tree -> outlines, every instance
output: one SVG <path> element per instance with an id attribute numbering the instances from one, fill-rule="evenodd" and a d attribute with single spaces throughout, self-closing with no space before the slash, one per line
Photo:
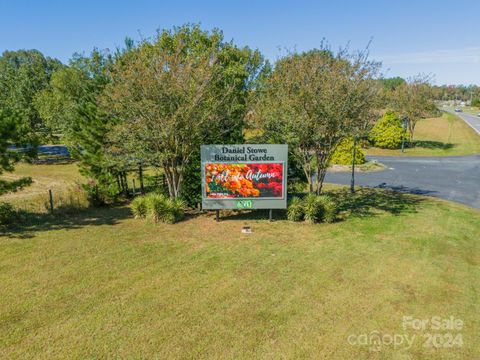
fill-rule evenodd
<path id="1" fill-rule="evenodd" d="M 79 114 L 79 108 L 84 106 L 85 102 L 92 102 L 92 99 L 96 100 L 98 96 L 109 81 L 109 68 L 113 61 L 111 56 L 102 52 L 95 48 L 88 57 L 75 53 L 68 66 L 63 67 L 54 72 L 51 77 L 48 87 L 38 92 L 34 99 L 34 105 L 40 115 L 46 124 L 55 132 L 61 135 L 67 146 L 77 146 L 73 141 L 77 130 L 75 122 L 76 122 Z"/>
<path id="2" fill-rule="evenodd" d="M 62 136 L 68 142 L 70 133 L 73 129 L 73 124 L 77 115 L 78 106 L 81 101 L 87 94 L 87 83 L 89 79 L 85 73 L 74 67 L 65 67 L 53 73 L 48 87 L 37 93 L 34 99 L 34 104 L 36 109 L 46 124 L 53 132 Z"/>
<path id="3" fill-rule="evenodd" d="M 473 100 L 472 98 L 471 105 L 471 106 L 476 107 L 480 107 L 480 98 L 474 98 Z"/>
<path id="4" fill-rule="evenodd" d="M 62 67 L 62 65 L 58 60 L 43 56 L 43 54 L 37 50 L 20 50 L 18 51 L 5 51 L 0 58 L 0 108 L 9 109 L 17 114 L 18 120 L 21 120 L 25 125 L 29 127 L 31 133 L 43 136 L 49 136 L 49 131 L 35 107 L 33 101 L 37 93 L 47 87 L 51 76 L 54 71 Z"/>
<path id="5" fill-rule="evenodd" d="M 62 136 L 62 140 L 68 147 L 70 152 L 74 158 L 78 159 L 81 173 L 93 181 L 89 182 L 95 191 L 106 191 L 108 196 L 119 191 L 115 185 L 115 177 L 118 173 L 118 164 L 122 159 L 110 157 L 107 151 L 107 134 L 114 122 L 98 105 L 98 99 L 105 86 L 110 80 L 110 70 L 113 63 L 114 57 L 95 48 L 89 56 L 75 54 L 67 66 L 60 69 L 52 75 L 49 87 L 39 92 L 35 98 L 35 106 L 48 125 Z M 105 200 L 98 197 L 94 201 Z"/>
<path id="6" fill-rule="evenodd" d="M 124 169 L 121 164 L 126 161 L 127 157 L 111 157 L 107 150 L 109 145 L 107 134 L 114 125 L 115 120 L 108 116 L 97 104 L 97 100 L 92 96 L 83 100 L 77 109 L 75 121 L 72 124 L 72 134 L 70 138 L 70 144 L 69 148 L 73 157 L 80 159 L 79 164 L 80 172 L 86 177 L 91 180 L 83 186 L 87 191 L 91 202 L 97 205 L 104 204 L 115 198 L 121 190 L 125 190 L 126 183 L 124 181 L 125 178 Z M 122 181 L 120 184 L 120 175 Z"/>
<path id="7" fill-rule="evenodd" d="M 224 42 L 222 33 L 216 30 L 210 32 L 202 31 L 199 27 L 186 25 L 170 31 L 166 30 L 160 31 L 152 42 L 145 40 L 117 59 L 112 71 L 112 82 L 106 86 L 103 99 L 103 107 L 120 122 L 109 134 L 115 149 L 144 164 L 160 168 L 165 172 L 170 197 L 180 196 L 186 167 L 198 151 L 201 143 L 230 142 L 232 138 L 241 136 L 246 105 L 247 93 L 262 61 L 260 54 L 247 48 L 238 48 L 231 43 Z"/>
<path id="8" fill-rule="evenodd" d="M 405 79 L 402 78 L 397 76 L 398 77 L 384 78 L 380 79 L 380 81 L 384 88 L 389 91 L 394 91 L 401 85 L 406 83 Z"/>
<path id="9" fill-rule="evenodd" d="M 320 193 L 331 156 L 339 142 L 346 137 L 363 133 L 373 119 L 377 88 L 374 79 L 379 68 L 379 64 L 368 60 L 365 52 L 350 54 L 344 50 L 335 53 L 323 46 L 322 48 L 299 54 L 293 53 L 277 61 L 274 70 L 262 85 L 258 87 L 259 92 L 255 107 L 256 120 L 267 138 L 273 142 L 288 143 L 290 154 L 302 167 L 308 182 L 309 192 Z"/>
<path id="10" fill-rule="evenodd" d="M 437 110 L 432 98 L 432 95 L 429 77 L 424 75 L 417 75 L 417 76 L 409 79 L 395 90 L 393 94 L 392 104 L 397 113 L 402 117 L 406 117 L 408 120 L 409 141 L 412 142 L 416 125 L 419 120 L 433 115 Z"/>
<path id="11" fill-rule="evenodd" d="M 14 168 L 14 164 L 23 158 L 32 158 L 35 154 L 35 139 L 31 137 L 32 135 L 28 126 L 24 123 L 22 115 L 18 110 L 12 110 L 8 109 L 0 109 L 0 175 L 5 171 L 13 172 Z M 8 192 L 15 191 L 19 188 L 31 184 L 31 178 L 22 178 L 17 180 L 11 181 L 0 179 L 0 195 Z"/>

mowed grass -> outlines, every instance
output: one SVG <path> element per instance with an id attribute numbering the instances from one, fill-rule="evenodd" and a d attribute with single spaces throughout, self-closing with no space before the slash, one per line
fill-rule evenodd
<path id="1" fill-rule="evenodd" d="M 174 225 L 155 224 L 133 218 L 126 207 L 94 209 L 60 219 L 47 216 L 41 222 L 20 228 L 0 238 L 0 358 L 68 358 L 249 359 L 297 359 L 301 358 L 366 359 L 474 359 L 480 355 L 479 330 L 480 236 L 480 211 L 444 201 L 364 189 L 342 207 L 346 218 L 333 224 L 310 225 L 279 220 L 269 223 L 265 213 L 225 215 L 220 223 L 215 223 L 213 215 L 199 215 Z M 453 316 L 465 322 L 462 330 L 463 346 L 459 348 L 424 348 L 425 334 L 433 332 L 402 329 L 402 316 L 424 319 Z M 369 334 L 375 330 L 382 334 L 406 334 L 417 337 L 411 347 L 386 345 L 376 352 L 368 346 L 348 345 L 348 335 Z M 253 234 L 241 234 L 244 225 L 252 226 Z M 337 195 L 348 199 L 348 192 Z"/>
<path id="2" fill-rule="evenodd" d="M 417 123 L 414 136 L 415 147 L 406 148 L 404 153 L 399 150 L 393 150 L 374 148 L 370 148 L 366 150 L 367 155 L 388 156 L 450 156 L 467 155 L 480 153 L 480 136 L 460 118 L 450 113 L 443 113 L 441 117 L 421 120 Z"/>

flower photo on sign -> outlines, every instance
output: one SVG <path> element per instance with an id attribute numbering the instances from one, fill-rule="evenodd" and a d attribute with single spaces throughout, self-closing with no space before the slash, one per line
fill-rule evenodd
<path id="1" fill-rule="evenodd" d="M 210 163 L 205 163 L 205 188 L 207 198 L 219 199 L 224 198 L 283 198 L 283 163 L 236 164 Z"/>

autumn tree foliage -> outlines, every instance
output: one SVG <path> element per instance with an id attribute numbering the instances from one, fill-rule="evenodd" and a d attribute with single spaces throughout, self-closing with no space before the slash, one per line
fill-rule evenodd
<path id="1" fill-rule="evenodd" d="M 119 121 L 110 134 L 112 146 L 115 150 L 145 164 L 162 169 L 166 176 L 170 197 L 176 197 L 180 195 L 187 166 L 203 143 L 229 143 L 233 133 L 241 137 L 246 106 L 246 98 L 262 61 L 260 54 L 247 48 L 238 48 L 230 42 L 225 42 L 220 31 L 204 32 L 197 26 L 184 26 L 170 30 L 160 31 L 152 41 L 145 40 L 116 60 L 112 70 L 112 81 L 106 86 L 102 100 L 103 108 Z"/>
<path id="2" fill-rule="evenodd" d="M 302 53 L 292 53 L 278 60 L 272 72 L 258 88 L 258 96 L 255 102 L 255 121 L 271 142 L 288 143 L 290 154 L 301 166 L 307 178 L 309 191 L 320 194 L 325 175 L 333 152 L 342 139 L 365 131 L 375 116 L 374 111 L 376 103 L 378 82 L 374 81 L 379 68 L 379 64 L 368 60 L 367 52 L 349 53 L 346 49 L 335 53 L 323 45 L 322 48 Z"/>
<path id="3" fill-rule="evenodd" d="M 392 99 L 391 103 L 395 111 L 399 114 L 401 118 L 407 118 L 409 141 L 412 142 L 416 125 L 420 119 L 423 119 L 433 115 L 438 111 L 433 101 L 432 89 L 429 75 L 420 75 L 407 79 L 407 81 L 396 88 L 392 95 Z"/>

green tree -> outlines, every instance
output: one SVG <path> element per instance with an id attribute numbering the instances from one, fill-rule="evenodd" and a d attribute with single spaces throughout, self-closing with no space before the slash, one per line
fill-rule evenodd
<path id="1" fill-rule="evenodd" d="M 416 125 L 419 120 L 436 114 L 438 111 L 433 101 L 432 88 L 430 84 L 430 77 L 423 75 L 418 75 L 418 76 L 408 79 L 407 82 L 397 87 L 393 94 L 392 104 L 396 112 L 402 117 L 406 117 L 408 120 L 409 141 L 412 142 Z"/>
<path id="2" fill-rule="evenodd" d="M 398 77 L 385 78 L 381 78 L 380 81 L 384 88 L 388 91 L 394 91 L 400 86 L 406 83 L 405 79 L 402 78 L 397 76 Z"/>
<path id="3" fill-rule="evenodd" d="M 333 153 L 331 159 L 331 164 L 346 165 L 351 165 L 353 161 L 353 155 L 354 141 L 353 137 L 349 137 L 344 139 L 338 144 Z M 365 156 L 360 146 L 357 145 L 355 151 L 355 164 L 360 165 L 366 163 Z"/>
<path id="4" fill-rule="evenodd" d="M 99 97 L 105 86 L 110 80 L 110 72 L 114 57 L 95 48 L 89 56 L 75 54 L 69 63 L 68 67 L 61 68 L 52 75 L 49 87 L 38 93 L 35 99 L 35 105 L 38 110 L 49 126 L 62 136 L 62 141 L 67 145 L 72 156 L 79 160 L 79 164 L 82 174 L 91 179 L 92 188 L 101 192 L 106 191 L 110 196 L 119 191 L 115 183 L 115 177 L 118 173 L 119 163 L 125 160 L 121 157 L 112 157 L 107 151 L 107 134 L 114 120 L 98 107 Z M 98 197 L 95 201 L 101 201 Z"/>
<path id="5" fill-rule="evenodd" d="M 14 169 L 14 164 L 23 158 L 28 159 L 35 155 L 35 138 L 33 138 L 29 128 L 25 123 L 22 114 L 17 110 L 12 110 L 8 109 L 0 109 L 0 175 L 5 171 L 12 172 Z M 15 191 L 19 188 L 31 184 L 31 178 L 22 178 L 14 181 L 9 181 L 0 179 L 0 195 L 8 192 Z"/>
<path id="6" fill-rule="evenodd" d="M 392 149 L 397 149 L 401 145 L 402 141 L 406 136 L 406 132 L 403 128 L 402 123 L 400 119 L 396 113 L 392 111 L 387 111 L 375 124 L 369 134 L 369 139 L 373 144 L 373 145 L 381 148 Z"/>
<path id="7" fill-rule="evenodd" d="M 294 53 L 278 60 L 272 73 L 258 89 L 258 98 L 255 105 L 255 114 L 258 124 L 263 130 L 266 137 L 273 142 L 288 143 L 290 154 L 302 167 L 308 182 L 309 191 L 320 194 L 325 175 L 333 152 L 339 142 L 346 137 L 363 133 L 373 117 L 378 89 L 374 80 L 380 64 L 368 61 L 365 53 L 350 54 L 343 50 L 336 53 L 322 46 L 322 48 L 299 54 Z"/>
<path id="8" fill-rule="evenodd" d="M 233 138 L 241 139 L 248 92 L 262 62 L 260 54 L 247 48 L 238 48 L 231 43 L 224 41 L 222 33 L 217 30 L 211 32 L 203 31 L 197 26 L 187 26 L 160 31 L 152 41 L 145 40 L 117 59 L 112 71 L 112 82 L 105 87 L 103 106 L 119 123 L 109 135 L 114 148 L 138 161 L 162 169 L 165 173 L 170 196 L 177 197 L 181 194 L 187 165 L 195 158 L 201 144 L 206 143 L 231 142 Z"/>
<path id="9" fill-rule="evenodd" d="M 94 49 L 89 56 L 74 54 L 73 58 L 69 61 L 69 66 L 62 67 L 52 74 L 49 86 L 36 94 L 34 101 L 35 107 L 48 126 L 62 136 L 64 142 L 69 146 L 76 146 L 75 141 L 75 132 L 78 130 L 75 123 L 79 114 L 79 108 L 83 107 L 85 102 L 92 102 L 92 99 L 96 100 L 98 96 L 109 81 L 109 69 L 113 61 L 112 56 L 105 54 L 98 49 Z"/>
<path id="10" fill-rule="evenodd" d="M 472 98 L 471 105 L 471 106 L 478 107 L 480 107 L 480 98 L 474 98 L 473 100 Z"/>
<path id="11" fill-rule="evenodd" d="M 72 130 L 75 134 L 71 140 L 72 144 L 69 149 L 74 157 L 80 159 L 80 172 L 87 177 L 95 179 L 104 184 L 110 184 L 110 174 L 109 170 L 112 166 L 108 161 L 105 149 L 107 145 L 106 135 L 111 127 L 113 120 L 106 116 L 98 107 L 94 98 L 89 101 L 84 101 L 77 110 L 75 121 L 72 125 Z"/>
<path id="12" fill-rule="evenodd" d="M 68 141 L 73 128 L 73 124 L 77 115 L 78 107 L 82 100 L 87 94 L 88 89 L 87 84 L 89 79 L 85 73 L 78 69 L 73 67 L 65 67 L 55 72 L 52 76 L 48 88 L 37 93 L 34 99 L 34 105 L 40 115 L 50 129 L 55 133 L 62 136 L 64 141 Z"/>
<path id="13" fill-rule="evenodd" d="M 34 105 L 34 99 L 37 93 L 48 86 L 52 73 L 63 66 L 58 60 L 43 56 L 43 54 L 37 50 L 20 50 L 18 51 L 5 51 L 0 58 L 0 108 L 7 109 L 17 113 L 23 123 L 29 127 L 31 133 L 44 137 L 48 137 L 50 130 L 48 129 Z"/>

